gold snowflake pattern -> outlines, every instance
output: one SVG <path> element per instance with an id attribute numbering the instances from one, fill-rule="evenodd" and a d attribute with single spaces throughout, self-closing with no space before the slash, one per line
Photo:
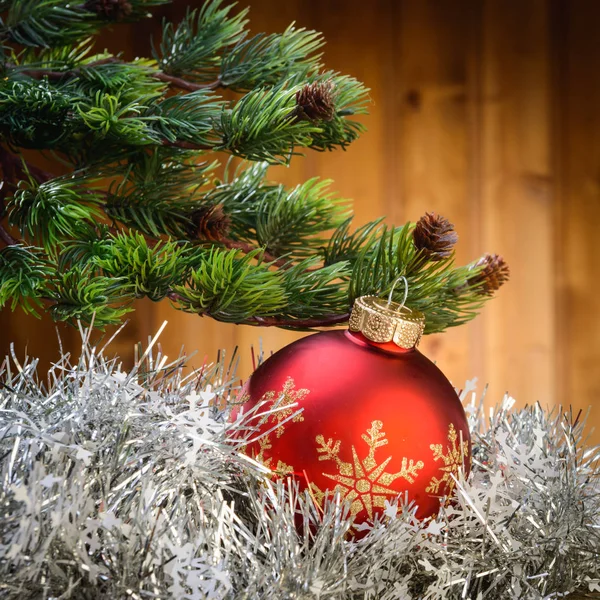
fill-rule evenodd
<path id="1" fill-rule="evenodd" d="M 309 394 L 310 390 L 303 388 L 296 391 L 294 380 L 289 376 L 283 386 L 282 392 L 278 394 L 274 391 L 266 392 L 261 398 L 260 402 L 271 402 L 271 408 L 278 408 L 276 412 L 263 416 L 257 426 L 261 428 L 268 423 L 273 425 L 280 424 L 274 431 L 278 439 L 284 433 L 286 425 L 290 422 L 289 418 L 292 414 L 291 422 L 299 422 L 304 421 L 303 413 L 297 412 L 299 403 Z M 268 434 L 263 436 L 258 440 L 259 452 L 254 459 L 281 476 L 294 473 L 294 468 L 279 459 L 273 467 L 273 457 L 267 456 L 272 447 L 272 431 Z M 245 401 L 249 401 L 249 396 L 245 394 Z M 241 451 L 246 452 L 248 447 L 244 447 Z"/>
<path id="2" fill-rule="evenodd" d="M 432 444 L 430 447 L 433 452 L 434 461 L 442 460 L 443 465 L 438 468 L 442 473 L 441 478 L 433 477 L 426 490 L 427 493 L 438 494 L 443 483 L 445 487 L 445 492 L 448 496 L 456 485 L 452 475 L 457 476 L 459 469 L 463 467 L 464 459 L 468 456 L 469 450 L 469 446 L 467 441 L 462 441 L 458 442 L 458 435 L 454 425 L 450 423 L 447 438 L 450 443 L 446 448 L 446 452 L 444 455 L 443 444 Z"/>
<path id="3" fill-rule="evenodd" d="M 289 475 L 294 473 L 294 468 L 279 459 L 275 467 L 272 466 L 273 458 L 265 456 L 265 452 L 272 448 L 270 436 L 266 436 L 258 440 L 260 451 L 255 457 L 255 460 L 278 474 L 278 475 L 283 476 Z"/>
<path id="4" fill-rule="evenodd" d="M 290 405 L 299 405 L 304 398 L 310 393 L 310 390 L 304 389 L 295 390 L 295 384 L 292 378 L 288 377 L 284 385 L 281 393 L 277 394 L 273 391 L 268 392 L 261 397 L 261 401 L 272 401 L 272 407 L 278 410 L 274 413 L 263 417 L 259 423 L 261 427 L 269 421 L 276 423 L 280 423 L 288 418 L 295 413 L 290 422 L 300 422 L 304 420 L 302 412 L 296 412 L 299 407 Z M 275 429 L 277 438 L 281 437 L 285 430 L 286 422 Z"/>
<path id="5" fill-rule="evenodd" d="M 384 434 L 381 430 L 384 424 L 380 421 L 376 420 L 371 422 L 371 428 L 361 436 L 369 448 L 369 453 L 364 459 L 360 459 L 354 446 L 352 446 L 353 463 L 343 461 L 339 458 L 340 440 L 334 441 L 330 438 L 326 441 L 322 435 L 317 435 L 316 439 L 320 461 L 332 460 L 337 464 L 338 474 L 323 473 L 324 476 L 336 482 L 333 492 L 322 492 L 314 482 L 310 484 L 311 490 L 316 501 L 321 505 L 328 494 L 339 493 L 341 497 L 351 503 L 350 510 L 353 517 L 365 510 L 369 518 L 373 518 L 373 507 L 384 508 L 386 499 L 390 496 L 396 496 L 399 492 L 389 487 L 395 480 L 401 477 L 413 484 L 424 464 L 421 460 L 416 463 L 403 456 L 400 471 L 395 473 L 386 473 L 386 468 L 392 459 L 391 455 L 379 465 L 375 458 L 375 450 L 389 443 Z"/>

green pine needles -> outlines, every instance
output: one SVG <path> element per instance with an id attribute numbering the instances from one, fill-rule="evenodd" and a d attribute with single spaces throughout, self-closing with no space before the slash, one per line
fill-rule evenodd
<path id="1" fill-rule="evenodd" d="M 428 333 L 466 322 L 507 277 L 509 271 L 500 257 L 488 256 L 464 267 L 453 265 L 455 236 L 451 224 L 437 215 L 425 215 L 418 223 L 390 229 L 379 220 L 353 229 L 350 209 L 329 190 L 330 182 L 313 179 L 290 190 L 267 179 L 268 164 L 286 164 L 301 151 L 345 148 L 365 129 L 355 116 L 367 113 L 368 93 L 362 84 L 349 76 L 325 70 L 321 62 L 322 35 L 292 26 L 280 34 L 249 36 L 246 10 L 236 11 L 221 0 L 207 0 L 199 9 L 190 10 L 180 24 L 164 23 L 161 40 L 152 47 L 152 57 L 130 61 L 95 49 L 93 36 L 106 24 L 145 18 L 151 8 L 169 0 L 0 0 L 0 35 L 2 43 L 0 94 L 0 165 L 4 179 L 0 193 L 0 305 L 38 315 L 44 309 L 57 320 L 94 322 L 97 327 L 117 322 L 133 307 L 135 298 L 167 299 L 182 310 L 234 323 L 304 329 L 345 323 L 354 298 L 366 294 L 386 294 L 401 274 L 409 281 L 408 306 L 426 313 Z M 56 176 L 37 167 L 34 150 L 55 158 L 69 174 Z M 215 151 L 234 157 L 219 180 Z"/>

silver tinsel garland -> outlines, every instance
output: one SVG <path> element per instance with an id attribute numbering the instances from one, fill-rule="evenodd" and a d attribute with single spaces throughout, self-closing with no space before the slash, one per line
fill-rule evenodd
<path id="1" fill-rule="evenodd" d="M 359 541 L 347 535 L 350 525 L 346 506 L 340 501 L 328 503 L 322 513 L 291 481 L 271 480 L 265 468 L 241 454 L 241 446 L 253 435 L 248 416 L 231 424 L 226 403 L 233 392 L 230 374 L 222 363 L 185 377 L 181 360 L 166 365 L 166 357 L 149 349 L 131 372 L 123 372 L 117 360 L 90 346 L 84 333 L 83 349 L 77 361 L 64 354 L 51 370 L 44 385 L 36 379 L 36 360 L 6 359 L 0 369 L 0 598 L 17 599 L 267 599 L 524 599 L 559 598 L 575 591 L 600 592 L 600 451 L 582 445 L 583 420 L 557 409 L 549 413 L 537 405 L 513 412 L 509 396 L 487 417 L 469 382 L 462 394 L 473 434 L 473 470 L 468 480 L 457 481 L 455 500 L 441 509 L 436 519 L 418 521 L 413 508 L 403 497 L 390 505 Z"/>

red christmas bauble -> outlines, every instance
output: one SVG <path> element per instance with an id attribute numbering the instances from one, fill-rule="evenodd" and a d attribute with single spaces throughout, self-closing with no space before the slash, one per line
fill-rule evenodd
<path id="1" fill-rule="evenodd" d="M 418 505 L 417 516 L 422 518 L 437 513 L 441 497 L 449 495 L 454 485 L 453 476 L 462 468 L 469 469 L 470 437 L 464 410 L 450 382 L 434 364 L 415 348 L 403 349 L 392 343 L 373 343 L 360 332 L 330 331 L 306 337 L 280 350 L 261 365 L 244 385 L 242 400 L 245 413 L 262 401 L 271 401 L 279 409 L 268 417 L 256 417 L 259 431 L 267 434 L 247 446 L 247 453 L 279 474 L 296 476 L 302 487 L 309 486 L 312 496 L 318 503 L 337 492 L 351 503 L 351 512 L 357 523 L 368 521 L 401 493 L 408 492 L 408 497 Z"/>

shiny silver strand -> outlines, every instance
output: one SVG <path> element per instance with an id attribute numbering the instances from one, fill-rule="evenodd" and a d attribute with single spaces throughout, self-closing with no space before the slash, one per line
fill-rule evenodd
<path id="1" fill-rule="evenodd" d="M 351 537 L 347 506 L 337 499 L 321 510 L 289 480 L 271 480 L 266 469 L 243 455 L 244 442 L 252 437 L 251 414 L 232 419 L 227 403 L 234 398 L 233 372 L 221 362 L 186 376 L 183 359 L 170 364 L 155 348 L 156 337 L 131 372 L 123 372 L 117 360 L 92 346 L 85 331 L 81 357 L 62 356 L 51 370 L 44 385 L 36 379 L 36 360 L 5 359 L 0 368 L 0 598 L 57 600 L 76 599 L 296 600 L 537 599 L 559 598 L 573 591 L 600 592 L 600 451 L 583 444 L 584 419 L 558 409 L 547 411 L 537 405 L 515 411 L 510 396 L 487 415 L 470 382 L 462 394 L 473 435 L 473 470 L 468 479 L 458 479 L 454 499 L 442 504 L 437 518 L 419 521 L 404 497 L 386 506 L 384 514 L 357 539 Z"/>

